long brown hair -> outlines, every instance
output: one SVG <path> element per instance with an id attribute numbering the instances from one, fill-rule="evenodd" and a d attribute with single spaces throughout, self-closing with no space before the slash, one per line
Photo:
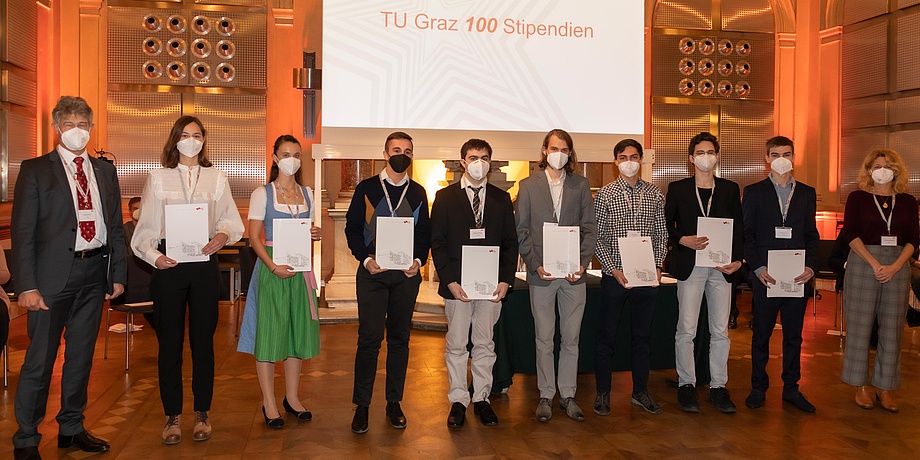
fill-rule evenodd
<path id="1" fill-rule="evenodd" d="M 166 168 L 174 168 L 178 166 L 180 152 L 178 151 L 177 144 L 181 139 L 183 129 L 188 125 L 192 123 L 197 124 L 201 131 L 204 139 L 203 144 L 198 156 L 198 164 L 202 167 L 211 167 L 212 164 L 207 157 L 207 138 L 206 131 L 201 121 L 197 117 L 185 115 L 177 119 L 172 128 L 162 151 L 161 158 L 161 165 Z"/>

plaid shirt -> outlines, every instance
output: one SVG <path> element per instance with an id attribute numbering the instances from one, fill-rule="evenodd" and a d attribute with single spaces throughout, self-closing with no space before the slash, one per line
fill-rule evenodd
<path id="1" fill-rule="evenodd" d="M 622 271 L 623 266 L 616 238 L 626 237 L 629 230 L 640 231 L 641 236 L 651 237 L 656 267 L 662 267 L 666 256 L 668 235 L 664 207 L 664 195 L 657 187 L 641 179 L 632 187 L 621 177 L 598 190 L 595 200 L 595 209 L 598 227 L 598 235 L 596 247 L 596 254 L 602 265 L 602 271 L 611 276 L 614 269 Z"/>

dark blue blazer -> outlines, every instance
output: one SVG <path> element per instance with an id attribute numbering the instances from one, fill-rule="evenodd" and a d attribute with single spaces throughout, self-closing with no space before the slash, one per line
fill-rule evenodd
<path id="1" fill-rule="evenodd" d="M 744 227 L 744 255 L 752 271 L 767 264 L 767 251 L 782 249 L 802 249 L 806 250 L 805 265 L 817 273 L 819 241 L 820 237 L 816 224 L 816 192 L 814 188 L 798 181 L 787 213 L 786 226 L 792 228 L 792 239 L 776 239 L 775 228 L 783 225 L 781 210 L 772 180 L 768 177 L 763 180 L 745 187 L 742 200 Z"/>

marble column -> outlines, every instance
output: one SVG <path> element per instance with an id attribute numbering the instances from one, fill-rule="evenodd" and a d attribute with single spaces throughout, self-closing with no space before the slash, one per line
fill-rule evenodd
<path id="1" fill-rule="evenodd" d="M 374 160 L 340 160 L 341 168 L 341 187 L 335 202 L 335 208 L 347 209 L 350 203 L 355 188 L 360 181 L 368 177 L 374 176 L 373 165 Z"/>
<path id="2" fill-rule="evenodd" d="M 358 262 L 351 253 L 345 235 L 345 215 L 354 193 L 354 189 L 361 180 L 374 175 L 374 160 L 341 160 L 341 187 L 333 207 L 328 210 L 328 215 L 332 219 L 334 227 L 334 243 L 333 274 L 326 286 L 325 297 L 328 307 L 340 309 L 357 308 L 355 289 L 355 274 L 358 267 Z"/>

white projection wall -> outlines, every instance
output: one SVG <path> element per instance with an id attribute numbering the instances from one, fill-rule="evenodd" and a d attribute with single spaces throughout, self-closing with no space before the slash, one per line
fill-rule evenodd
<path id="1" fill-rule="evenodd" d="M 644 130 L 644 57 L 643 2 L 630 0 L 540 0 L 518 1 L 476 0 L 388 1 L 366 0 L 328 0 L 324 1 L 322 118 L 324 143 L 329 141 L 327 134 L 349 132 L 353 129 L 371 129 L 379 145 L 379 134 L 393 130 L 448 130 L 504 132 L 514 138 L 514 133 L 542 133 L 558 127 L 574 133 L 599 134 L 610 140 L 626 136 L 640 138 Z"/>

